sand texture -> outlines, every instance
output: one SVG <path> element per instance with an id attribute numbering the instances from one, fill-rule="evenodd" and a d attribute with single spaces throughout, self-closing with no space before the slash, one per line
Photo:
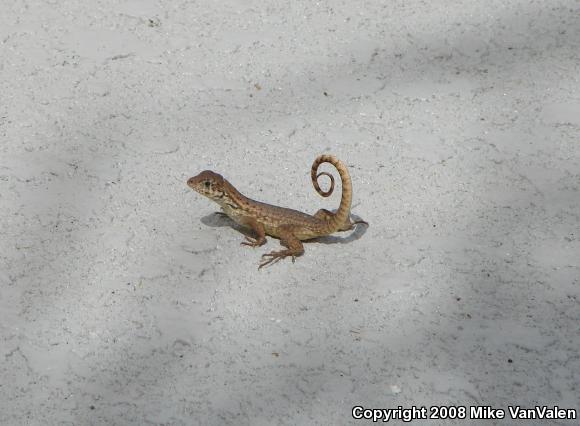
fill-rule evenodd
<path id="1" fill-rule="evenodd" d="M 351 418 L 351 407 L 386 408 L 441 405 L 506 407 L 546 405 L 580 409 L 580 3 L 576 0 L 338 1 L 2 0 L 0 23 L 0 425 L 331 425 L 374 424 Z M 354 184 L 353 213 L 371 225 L 306 244 L 304 256 L 257 271 L 261 254 L 280 248 L 276 239 L 257 249 L 240 246 L 243 235 L 215 213 L 217 206 L 185 186 L 188 178 L 208 168 L 222 174 L 244 194 L 265 202 L 308 212 L 339 207 L 339 194 L 322 199 L 309 183 L 311 162 L 321 153 L 332 153 L 347 163 Z M 574 425 L 575 421 L 418 420 L 409 424 Z"/>

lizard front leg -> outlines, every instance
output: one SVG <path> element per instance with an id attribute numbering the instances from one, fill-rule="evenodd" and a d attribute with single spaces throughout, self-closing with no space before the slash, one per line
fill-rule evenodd
<path id="1" fill-rule="evenodd" d="M 279 231 L 280 243 L 288 249 L 278 251 L 274 251 L 262 255 L 262 258 L 270 258 L 262 261 L 258 268 L 259 269 L 267 265 L 278 262 L 280 260 L 290 256 L 292 257 L 292 262 L 294 262 L 296 257 L 301 256 L 304 252 L 304 248 L 302 243 L 293 233 L 291 227 L 285 227 Z"/>
<path id="2" fill-rule="evenodd" d="M 248 218 L 241 221 L 242 224 L 254 231 L 257 237 L 258 238 L 252 238 L 248 236 L 245 236 L 246 241 L 241 242 L 241 245 L 246 245 L 252 247 L 256 247 L 264 245 L 267 241 L 265 237 L 266 233 L 265 234 L 265 229 L 262 223 L 258 222 L 252 218 Z"/>

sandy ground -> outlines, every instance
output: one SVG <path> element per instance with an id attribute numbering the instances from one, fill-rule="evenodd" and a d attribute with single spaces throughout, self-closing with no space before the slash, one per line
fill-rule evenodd
<path id="1" fill-rule="evenodd" d="M 3 0 L 0 27 L 0 419 L 2 425 L 144 425 L 320 425 L 373 424 L 351 418 L 351 407 L 384 408 L 444 405 L 506 407 L 548 405 L 580 409 L 580 5 L 577 0 L 527 1 L 307 1 L 78 1 Z M 185 187 L 185 179 L 207 168 L 220 172 L 249 197 L 310 212 L 338 207 L 338 196 L 323 200 L 310 186 L 309 165 L 319 153 L 333 153 L 349 165 L 354 187 L 353 213 L 369 221 L 370 227 L 307 244 L 305 256 L 257 271 L 261 253 L 279 248 L 276 239 L 258 250 L 239 246 L 243 236 L 215 214 L 217 206 Z M 573 425 L 580 420 L 518 421 L 418 420 L 411 424 L 514 424 Z"/>

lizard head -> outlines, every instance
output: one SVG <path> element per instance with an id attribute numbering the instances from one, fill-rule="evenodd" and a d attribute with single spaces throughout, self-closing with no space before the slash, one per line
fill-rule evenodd
<path id="1" fill-rule="evenodd" d="M 220 175 L 207 169 L 196 176 L 190 178 L 187 182 L 188 186 L 197 192 L 217 202 L 224 197 L 224 178 Z"/>

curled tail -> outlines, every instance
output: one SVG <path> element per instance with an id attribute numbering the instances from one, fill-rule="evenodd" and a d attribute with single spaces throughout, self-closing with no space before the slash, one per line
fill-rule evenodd
<path id="1" fill-rule="evenodd" d="M 341 202 L 337 211 L 333 216 L 327 220 L 327 230 L 329 234 L 339 230 L 350 220 L 350 212 L 352 200 L 352 185 L 350 176 L 347 168 L 345 164 L 335 157 L 331 155 L 320 155 L 315 160 L 311 169 L 311 177 L 315 190 L 324 197 L 328 197 L 332 194 L 334 187 L 334 179 L 331 174 L 324 172 L 318 173 L 319 166 L 323 163 L 330 163 L 336 168 L 341 178 L 342 188 Z M 322 175 L 328 176 L 331 181 L 331 188 L 327 191 L 322 191 L 318 183 L 318 177 Z"/>

